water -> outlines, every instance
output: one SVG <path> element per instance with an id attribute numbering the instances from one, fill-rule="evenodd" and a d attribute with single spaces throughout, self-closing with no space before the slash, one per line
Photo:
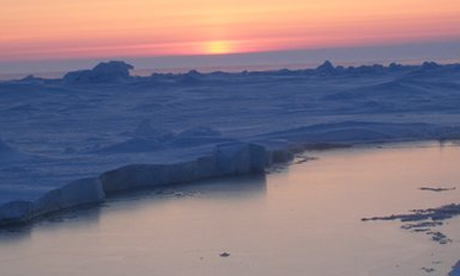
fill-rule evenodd
<path id="1" fill-rule="evenodd" d="M 457 167 L 460 159 L 460 147 L 451 144 L 442 146 L 438 144 L 408 144 L 366 148 L 348 149 L 306 153 L 319 159 L 289 167 L 281 172 L 260 176 L 215 180 L 136 193 L 111 199 L 101 207 L 54 216 L 29 228 L 0 234 L 0 272 L 1 276 L 20 275 L 216 275 L 355 275 L 427 275 L 423 268 L 436 269 L 428 275 L 445 275 L 459 258 L 458 249 L 460 220 L 454 218 L 446 225 L 439 228 L 453 240 L 451 244 L 441 245 L 430 240 L 429 236 L 400 229 L 400 222 L 361 222 L 362 217 L 403 213 L 410 209 L 435 207 L 449 203 L 458 202 L 460 189 L 460 172 Z M 456 190 L 439 193 L 418 190 L 421 186 L 440 187 L 456 187 Z M 220 257 L 223 252 L 230 253 L 229 257 Z"/>

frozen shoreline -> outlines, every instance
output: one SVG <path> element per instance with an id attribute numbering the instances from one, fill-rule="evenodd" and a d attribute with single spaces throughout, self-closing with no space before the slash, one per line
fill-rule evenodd
<path id="1" fill-rule="evenodd" d="M 284 274 L 294 258 L 297 267 L 295 275 L 301 275 L 303 271 L 315 271 L 317 275 L 332 275 L 335 271 L 351 275 L 424 275 L 427 270 L 433 275 L 447 275 L 458 259 L 458 219 L 453 219 L 441 226 L 436 226 L 433 230 L 445 233 L 453 242 L 443 245 L 432 241 L 423 232 L 411 233 L 400 228 L 401 224 L 395 221 L 362 223 L 359 218 L 375 215 L 399 214 L 412 209 L 424 209 L 456 202 L 459 194 L 458 172 L 455 161 L 460 155 L 460 148 L 454 141 L 441 145 L 435 141 L 430 142 L 375 144 L 323 151 L 317 150 L 308 151 L 300 156 L 317 158 L 313 161 L 298 165 L 299 155 L 288 169 L 285 165 L 273 166 L 266 175 L 228 177 L 161 187 L 113 196 L 101 205 L 51 215 L 29 227 L 6 229 L 0 233 L 4 270 L 14 272 L 43 271 L 39 274 L 54 275 L 50 270 L 69 268 L 65 259 L 73 263 L 84 264 L 88 275 L 98 275 L 102 266 L 106 272 L 133 271 L 122 264 L 117 267 L 101 265 L 107 257 L 116 254 L 133 260 L 133 265 L 144 271 L 156 271 L 172 276 L 195 264 L 193 275 L 213 275 L 210 261 L 215 260 L 223 274 L 263 275 L 270 271 Z M 419 187 L 456 187 L 456 190 L 441 192 L 422 191 Z M 48 269 L 39 265 L 60 256 L 64 259 Z M 65 254 L 72 248 L 78 248 L 84 240 L 88 246 L 72 255 Z M 220 260 L 218 253 L 231 252 L 229 260 Z M 145 250 L 145 258 L 139 257 L 139 245 Z M 245 264 L 243 272 L 239 264 L 241 260 Z M 171 268 L 167 274 L 163 268 Z M 255 270 L 254 263 L 260 264 Z M 25 253 L 30 257 L 23 259 Z M 199 258 L 204 257 L 206 264 Z"/>
<path id="2" fill-rule="evenodd" d="M 230 143 L 216 146 L 211 156 L 203 156 L 191 161 L 168 164 L 136 164 L 125 166 L 103 173 L 95 178 L 87 178 L 74 181 L 62 187 L 50 191 L 34 201 L 12 201 L 0 206 L 0 227 L 15 224 L 24 224 L 45 215 L 67 209 L 97 204 L 103 202 L 107 196 L 135 190 L 188 182 L 213 178 L 254 173 L 264 173 L 265 167 L 278 163 L 291 161 L 292 153 L 287 150 L 268 150 L 264 147 L 255 144 L 241 143 Z"/>
<path id="3" fill-rule="evenodd" d="M 99 63 L 93 70 L 70 72 L 61 79 L 49 80 L 30 76 L 21 80 L 0 82 L 0 224 L 29 220 L 35 216 L 65 208 L 103 201 L 107 193 L 151 185 L 182 182 L 234 174 L 260 172 L 261 168 L 273 163 L 286 161 L 293 152 L 317 146 L 436 140 L 460 139 L 460 82 L 460 64 L 443 65 L 427 62 L 420 66 L 392 64 L 343 68 L 327 62 L 315 69 L 233 73 L 217 72 L 205 74 L 195 71 L 184 74 L 153 74 L 147 77 L 134 77 L 129 74 L 131 66 L 122 62 Z M 131 187 L 125 180 L 138 177 Z M 239 150 L 230 150 L 218 151 L 229 145 Z M 116 187 L 103 183 L 109 177 Z M 249 166 L 252 161 L 257 162 L 257 168 Z"/>
<path id="4" fill-rule="evenodd" d="M 449 274 L 449 276 L 459 276 L 460 274 L 460 261 L 458 262 L 452 267 L 452 271 Z"/>

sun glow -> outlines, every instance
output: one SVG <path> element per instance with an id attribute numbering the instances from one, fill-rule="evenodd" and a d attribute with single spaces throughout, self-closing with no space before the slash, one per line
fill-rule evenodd
<path id="1" fill-rule="evenodd" d="M 232 52 L 233 51 L 231 43 L 227 41 L 210 41 L 205 43 L 205 48 L 204 50 L 206 54 L 213 54 L 217 55 L 218 54 L 227 54 Z"/>
<path id="2" fill-rule="evenodd" d="M 456 0 L 388 0 L 384 1 L 344 0 L 264 0 L 249 1 L 241 0 L 136 0 L 126 1 L 90 0 L 68 1 L 46 0 L 26 0 L 0 1 L 0 63 L 6 61 L 68 59 L 103 57 L 162 56 L 185 55 L 217 55 L 237 53 L 265 52 L 282 50 L 331 48 L 373 45 L 460 40 L 460 1 Z"/>

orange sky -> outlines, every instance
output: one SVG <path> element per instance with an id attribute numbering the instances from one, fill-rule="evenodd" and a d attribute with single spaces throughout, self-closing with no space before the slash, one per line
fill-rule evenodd
<path id="1" fill-rule="evenodd" d="M 181 55 L 212 54 L 332 47 L 394 44 L 418 41 L 451 40 L 460 39 L 460 1 L 456 0 L 271 0 L 131 0 L 85 0 L 73 1 L 51 0 L 0 0 L 0 61 L 79 58 Z"/>

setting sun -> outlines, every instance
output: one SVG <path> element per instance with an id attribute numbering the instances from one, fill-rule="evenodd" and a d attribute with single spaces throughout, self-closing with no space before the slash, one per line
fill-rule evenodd
<path id="1" fill-rule="evenodd" d="M 225 0 L 216 1 L 206 0 L 133 0 L 129 1 L 85 0 L 78 1 L 36 0 L 3 1 L 0 11 L 0 63 L 9 62 L 16 63 L 48 60 L 53 61 L 99 58 L 119 58 L 205 56 L 245 53 L 262 53 L 318 49 L 361 47 L 371 47 L 377 45 L 404 45 L 414 43 L 451 42 L 460 43 L 460 2 L 456 0 L 440 0 L 435 3 L 431 0 L 398 0 L 376 1 L 354 0 L 292 0 L 288 1 L 276 0 L 261 1 Z"/>
<path id="2" fill-rule="evenodd" d="M 233 49 L 232 48 L 231 43 L 227 41 L 210 41 L 205 43 L 205 53 L 208 54 L 226 54 L 231 53 Z"/>

